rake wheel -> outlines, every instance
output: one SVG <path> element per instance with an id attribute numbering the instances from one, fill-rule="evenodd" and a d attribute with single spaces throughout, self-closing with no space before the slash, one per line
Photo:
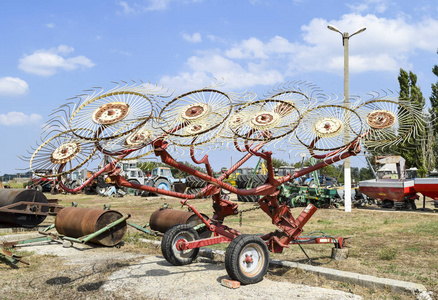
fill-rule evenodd
<path id="1" fill-rule="evenodd" d="M 74 134 L 73 130 L 67 130 L 52 137 L 43 142 L 35 151 L 31 157 L 30 162 L 30 170 L 36 175 L 42 177 L 56 177 L 67 174 L 83 166 L 96 152 L 96 147 L 94 142 L 78 139 Z M 47 170 L 51 171 L 53 174 L 47 174 Z"/>
<path id="2" fill-rule="evenodd" d="M 424 127 L 424 117 L 421 112 L 421 109 L 416 107 L 413 103 L 403 100 L 397 100 L 375 99 L 366 102 L 356 108 L 357 112 L 364 121 L 365 133 L 363 139 L 368 147 L 384 147 L 397 144 L 406 141 L 411 138 Z"/>
<path id="3" fill-rule="evenodd" d="M 309 149 L 324 151 L 329 151 L 341 148 L 349 144 L 362 133 L 362 121 L 358 114 L 353 110 L 340 105 L 319 105 L 314 108 L 309 110 L 304 114 L 299 127 L 296 132 L 296 137 L 300 143 Z"/>
<path id="4" fill-rule="evenodd" d="M 107 140 L 119 137 L 132 132 L 139 128 L 151 118 L 153 113 L 152 104 L 149 98 L 144 94 L 132 91 L 126 91 L 120 90 L 102 94 L 86 101 L 73 112 L 69 120 L 69 124 L 70 128 L 82 128 L 73 133 L 80 138 L 90 140 Z"/>
<path id="5" fill-rule="evenodd" d="M 141 158 L 151 154 L 153 151 L 151 143 L 156 139 L 160 137 L 160 132 L 151 125 L 149 121 L 146 124 L 129 134 L 114 138 L 108 141 L 102 140 L 98 142 L 99 147 L 98 147 L 101 152 L 112 157 L 119 159 L 121 155 L 124 155 L 122 160 L 131 160 Z M 125 128 L 121 128 L 122 132 Z"/>
<path id="6" fill-rule="evenodd" d="M 178 96 L 164 106 L 160 112 L 158 118 L 160 121 L 160 127 L 164 133 L 168 135 L 168 139 L 172 141 L 175 145 L 185 147 L 193 145 L 199 145 L 207 143 L 216 138 L 224 128 L 225 121 L 231 113 L 232 108 L 231 101 L 228 95 L 217 90 L 208 89 L 194 91 Z"/>
<path id="7" fill-rule="evenodd" d="M 293 103 L 280 100 L 269 99 L 254 101 L 240 107 L 231 117 L 228 123 L 229 129 L 237 136 L 243 139 L 255 141 L 270 141 L 284 137 L 294 131 L 298 125 L 301 117 L 299 112 Z"/>

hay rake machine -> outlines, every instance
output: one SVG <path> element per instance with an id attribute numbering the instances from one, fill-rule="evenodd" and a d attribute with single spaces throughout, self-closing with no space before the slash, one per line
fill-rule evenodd
<path id="1" fill-rule="evenodd" d="M 174 225 L 165 232 L 161 244 L 162 253 L 166 260 L 174 265 L 190 264 L 196 257 L 200 247 L 229 242 L 226 252 L 225 267 L 230 277 L 244 284 L 251 284 L 262 280 L 267 271 L 269 260 L 269 251 L 279 253 L 291 244 L 310 244 L 331 243 L 340 249 L 346 245 L 344 237 L 302 237 L 303 227 L 317 210 L 311 203 L 294 219 L 288 205 L 278 200 L 278 187 L 301 176 L 360 153 L 362 143 L 369 148 L 388 147 L 405 142 L 414 136 L 423 123 L 422 112 L 408 102 L 385 95 L 375 94 L 369 101 L 358 100 L 352 107 L 346 107 L 341 104 L 343 100 L 322 94 L 315 86 L 301 82 L 285 84 L 259 99 L 252 93 L 224 93 L 218 85 L 186 93 L 169 100 L 170 96 L 158 87 L 150 84 L 136 84 L 120 86 L 106 92 L 96 89 L 77 97 L 78 102 L 69 102 L 55 111 L 54 116 L 47 124 L 47 129 L 41 143 L 30 156 L 30 168 L 38 176 L 38 169 L 54 169 L 52 176 L 57 177 L 66 191 L 75 192 L 83 188 L 88 182 L 75 189 L 69 189 L 62 182 L 63 176 L 77 169 L 102 154 L 112 157 L 112 161 L 97 172 L 88 181 L 104 173 L 117 185 L 179 198 L 201 221 L 213 236 L 201 237 L 192 226 L 185 224 Z M 208 185 L 196 194 L 186 194 L 128 182 L 120 173 L 116 163 L 121 160 L 136 159 L 153 155 L 158 156 L 163 163 L 206 181 Z M 243 234 L 225 224 L 225 217 L 239 215 L 239 207 L 222 190 L 239 195 L 259 195 L 258 206 L 267 214 L 278 229 L 262 236 Z M 310 156 L 320 160 L 316 164 L 280 178 L 274 178 L 271 148 L 285 151 L 294 151 L 306 148 Z M 238 189 L 224 181 L 238 168 L 252 157 L 263 158 L 268 170 L 267 180 L 263 185 L 250 189 Z M 207 153 L 217 150 L 228 150 L 233 149 L 242 155 L 241 159 L 218 177 L 214 177 Z M 191 200 L 200 199 L 206 196 L 212 196 L 213 217 L 209 218 L 199 212 Z M 177 161 L 174 157 L 183 154 L 185 148 L 193 163 L 205 165 L 206 173 L 191 168 Z"/>

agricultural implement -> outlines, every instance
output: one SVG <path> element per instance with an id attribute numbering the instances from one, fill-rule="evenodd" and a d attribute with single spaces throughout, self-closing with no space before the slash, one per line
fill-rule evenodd
<path id="1" fill-rule="evenodd" d="M 48 200 L 43 193 L 37 190 L 31 189 L 0 189 L 0 223 L 16 226 L 29 227 L 34 227 L 43 222 L 48 215 L 55 215 L 63 206 L 59 205 L 57 200 Z"/>
<path id="2" fill-rule="evenodd" d="M 414 187 L 415 191 L 421 193 L 423 196 L 432 198 L 434 201 L 434 207 L 438 209 L 438 178 L 417 178 L 415 179 L 414 180 Z"/>
<path id="3" fill-rule="evenodd" d="M 87 182 L 75 189 L 68 189 L 62 182 L 62 176 L 80 167 L 99 154 L 109 155 L 114 159 L 92 176 L 105 174 L 114 185 L 180 198 L 182 205 L 187 206 L 209 232 L 208 237 L 203 237 L 189 224 L 178 224 L 170 227 L 164 234 L 161 244 L 162 253 L 166 260 L 174 265 L 189 264 L 196 258 L 200 247 L 229 242 L 226 252 L 225 267 L 230 277 L 244 284 L 251 284 L 262 280 L 267 271 L 269 260 L 269 252 L 280 253 L 291 244 L 334 244 L 338 249 L 345 246 L 345 239 L 341 237 L 302 237 L 303 228 L 318 208 L 309 203 L 296 219 L 292 215 L 289 204 L 278 201 L 278 188 L 284 183 L 359 153 L 363 142 L 369 147 L 387 146 L 402 143 L 413 137 L 417 127 L 423 126 L 421 113 L 409 102 L 377 95 L 371 100 L 346 107 L 337 99 L 331 99 L 308 84 L 285 85 L 265 98 L 257 101 L 252 93 L 239 94 L 223 92 L 214 87 L 189 92 L 167 101 L 165 92 L 149 84 L 117 86 L 108 92 L 93 90 L 90 94 L 78 96 L 78 102 L 65 104 L 55 111 L 55 117 L 48 123 L 47 130 L 53 129 L 54 123 L 66 129 L 47 133 L 47 138 L 29 157 L 31 170 L 49 168 L 57 170 L 53 175 L 61 181 L 60 186 L 69 192 L 79 191 Z M 153 155 L 158 156 L 163 163 L 209 183 L 199 193 L 187 194 L 130 182 L 121 176 L 117 161 L 144 158 Z M 247 235 L 225 225 L 225 218 L 240 214 L 238 204 L 229 200 L 228 195 L 224 191 L 242 196 L 258 196 L 258 207 L 270 217 L 277 230 L 263 235 Z M 272 148 L 290 151 L 306 149 L 310 156 L 321 161 L 315 165 L 275 178 L 272 160 Z M 262 158 L 268 172 L 266 179 L 259 187 L 237 188 L 225 182 L 228 177 L 252 157 Z M 227 150 L 232 148 L 243 155 L 239 161 L 216 178 L 206 153 L 216 149 Z M 213 215 L 209 218 L 199 212 L 191 200 L 199 199 L 207 196 L 212 198 Z M 175 156 L 185 155 L 189 156 L 194 164 L 204 165 L 206 172 L 198 171 L 176 160 Z M 394 136 L 394 127 L 398 133 Z"/>
<path id="4" fill-rule="evenodd" d="M 380 205 L 384 208 L 407 209 L 416 209 L 415 201 L 420 197 L 416 193 L 416 189 L 414 186 L 414 180 L 399 179 L 382 179 L 374 180 L 359 181 L 359 192 L 360 192 L 368 196 L 381 202 Z"/>

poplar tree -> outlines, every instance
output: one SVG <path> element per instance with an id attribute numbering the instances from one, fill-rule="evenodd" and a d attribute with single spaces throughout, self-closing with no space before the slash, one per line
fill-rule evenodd
<path id="1" fill-rule="evenodd" d="M 424 177 L 427 172 L 427 158 L 425 146 L 427 146 L 424 142 L 427 138 L 427 130 L 424 127 L 418 134 L 418 138 L 410 139 L 401 145 L 396 147 L 403 150 L 399 152 L 406 159 L 406 168 L 417 167 L 419 176 Z M 407 100 L 414 104 L 419 109 L 423 110 L 425 103 L 425 99 L 422 94 L 420 87 L 417 86 L 417 77 L 413 72 L 409 71 L 409 73 L 402 69 L 400 69 L 400 73 L 398 77 L 400 88 L 399 98 L 406 101 Z"/>

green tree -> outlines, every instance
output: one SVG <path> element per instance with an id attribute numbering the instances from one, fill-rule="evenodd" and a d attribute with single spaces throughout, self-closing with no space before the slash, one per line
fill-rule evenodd
<path id="1" fill-rule="evenodd" d="M 406 161 L 406 168 L 417 167 L 420 177 L 424 177 L 427 172 L 427 162 L 425 149 L 421 142 L 427 139 L 427 129 L 422 129 L 417 134 L 418 138 L 408 140 L 402 144 L 393 148 L 394 152 L 402 154 Z M 425 104 L 425 100 L 420 89 L 417 85 L 417 77 L 413 72 L 409 71 L 409 73 L 402 69 L 400 69 L 400 73 L 398 79 L 400 87 L 400 99 L 407 100 L 420 109 L 423 109 Z"/>
<path id="2" fill-rule="evenodd" d="M 282 166 L 289 166 L 290 164 L 286 161 L 282 159 L 272 158 L 273 167 L 276 168 L 278 168 Z"/>
<path id="3" fill-rule="evenodd" d="M 375 178 L 372 172 L 369 167 L 363 167 L 365 168 L 361 168 L 359 173 L 360 181 L 364 180 L 373 179 Z"/>
<path id="4" fill-rule="evenodd" d="M 437 144 L 438 138 L 438 80 L 436 83 L 431 85 L 432 92 L 429 98 L 431 106 L 429 110 L 431 120 L 430 124 L 432 133 L 429 135 L 433 136 L 428 138 L 429 142 L 432 141 L 433 147 L 432 151 L 433 153 L 432 157 L 434 158 L 438 156 L 438 142 Z M 434 65 L 432 69 L 433 74 L 438 77 L 438 65 Z M 434 160 L 431 162 L 434 168 L 437 161 Z M 438 50 L 437 53 L 438 55 Z"/>

